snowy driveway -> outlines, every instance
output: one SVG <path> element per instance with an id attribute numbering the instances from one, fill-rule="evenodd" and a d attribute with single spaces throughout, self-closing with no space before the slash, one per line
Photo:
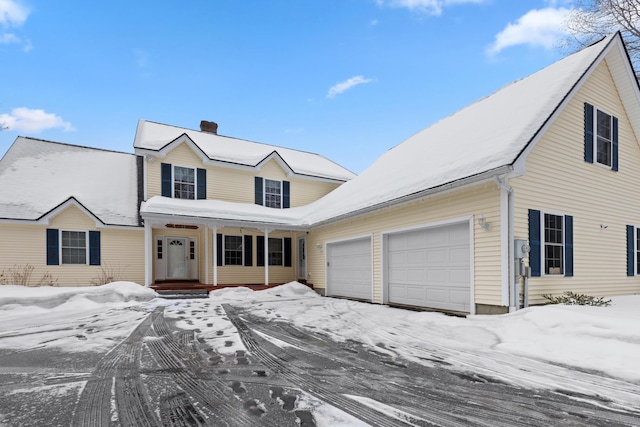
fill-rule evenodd
<path id="1" fill-rule="evenodd" d="M 624 357 L 613 362 L 596 342 L 582 349 L 574 335 L 564 337 L 581 353 L 592 352 L 577 358 L 557 343 L 558 356 L 568 360 L 564 364 L 542 358 L 546 341 L 522 325 L 522 317 L 535 318 L 535 309 L 519 316 L 482 317 L 463 319 L 319 297 L 296 283 L 256 293 L 247 289 L 216 291 L 210 299 L 173 301 L 156 299 L 145 302 L 107 302 L 103 296 L 77 295 L 62 303 L 51 298 L 25 297 L 20 304 L 0 304 L 0 426 L 106 425 L 352 426 L 367 425 L 396 426 L 631 425 L 640 425 L 640 380 L 626 371 L 635 369 Z M 552 331 L 576 318 L 586 335 L 616 326 L 614 311 L 598 312 L 597 328 L 588 328 L 586 317 L 592 310 L 570 309 L 565 317 L 554 308 L 532 323 L 545 326 L 544 335 L 553 343 Z M 616 351 L 626 344 L 632 362 L 640 342 L 620 326 L 607 334 L 617 336 Z M 512 326 L 536 341 L 536 348 L 529 348 L 508 337 Z M 597 357 L 610 374 L 589 368 L 590 357 Z"/>

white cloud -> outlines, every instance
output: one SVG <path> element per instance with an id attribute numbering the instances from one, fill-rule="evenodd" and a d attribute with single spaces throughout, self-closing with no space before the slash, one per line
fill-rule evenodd
<path id="1" fill-rule="evenodd" d="M 357 85 L 369 83 L 373 81 L 373 79 L 366 78 L 362 76 L 356 76 L 346 80 L 342 82 L 338 83 L 330 88 L 327 95 L 327 98 L 333 98 L 337 95 L 342 93 L 348 90 Z"/>
<path id="2" fill-rule="evenodd" d="M 17 27 L 23 25 L 31 11 L 17 0 L 0 0 L 0 24 L 5 27 Z"/>
<path id="3" fill-rule="evenodd" d="M 22 26 L 29 15 L 30 11 L 27 7 L 23 5 L 17 0 L 0 0 L 0 26 L 4 28 L 4 29 Z M 23 51 L 28 52 L 32 47 L 30 40 L 25 41 L 11 32 L 3 31 L 5 32 L 0 32 L 0 44 L 25 44 Z"/>
<path id="4" fill-rule="evenodd" d="M 70 123 L 65 121 L 60 117 L 52 113 L 48 113 L 41 109 L 31 109 L 24 107 L 12 109 L 11 114 L 0 114 L 0 122 L 10 130 L 21 131 L 32 133 L 37 133 L 47 129 L 60 128 L 65 131 L 73 131 L 74 129 Z"/>
<path id="5" fill-rule="evenodd" d="M 391 7 L 402 8 L 406 8 L 412 11 L 422 12 L 433 15 L 441 15 L 443 7 L 459 4 L 475 3 L 476 4 L 482 3 L 486 0 L 376 0 L 379 5 L 387 5 Z"/>
<path id="6" fill-rule="evenodd" d="M 496 54 L 508 47 L 519 45 L 528 45 L 534 47 L 542 47 L 546 49 L 550 49 L 554 47 L 558 41 L 566 35 L 566 31 L 564 25 L 569 9 L 562 7 L 558 8 L 550 7 L 540 9 L 535 9 L 531 10 L 521 17 L 514 23 L 509 23 L 506 28 L 496 35 L 495 40 L 487 49 L 488 54 Z"/>

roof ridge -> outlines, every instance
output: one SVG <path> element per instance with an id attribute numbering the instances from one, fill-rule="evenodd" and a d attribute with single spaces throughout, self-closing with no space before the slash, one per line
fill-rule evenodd
<path id="1" fill-rule="evenodd" d="M 26 136 L 17 136 L 16 141 L 21 138 L 27 140 L 35 141 L 65 146 L 105 152 L 135 156 L 138 156 L 134 153 L 121 151 L 89 146 L 75 144 L 57 141 L 54 141 Z"/>

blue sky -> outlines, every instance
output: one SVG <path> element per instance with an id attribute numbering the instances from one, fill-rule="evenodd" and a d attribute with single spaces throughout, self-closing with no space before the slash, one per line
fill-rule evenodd
<path id="1" fill-rule="evenodd" d="M 197 130 L 201 120 L 217 121 L 222 135 L 320 153 L 359 174 L 385 151 L 413 134 L 512 81 L 531 74 L 567 54 L 557 44 L 564 37 L 562 22 L 573 2 L 558 0 L 195 0 L 187 1 L 141 0 L 0 0 L 0 123 L 9 128 L 0 132 L 0 156 L 6 151 L 18 135 L 131 152 L 138 118 Z"/>

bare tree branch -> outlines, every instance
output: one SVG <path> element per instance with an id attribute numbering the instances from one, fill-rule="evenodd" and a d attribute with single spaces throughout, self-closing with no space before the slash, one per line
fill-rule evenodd
<path id="1" fill-rule="evenodd" d="M 574 9 L 570 12 L 565 25 L 569 35 L 567 42 L 568 46 L 580 47 L 588 45 L 616 31 L 620 31 L 635 69 L 640 71 L 640 0 L 577 0 Z"/>

